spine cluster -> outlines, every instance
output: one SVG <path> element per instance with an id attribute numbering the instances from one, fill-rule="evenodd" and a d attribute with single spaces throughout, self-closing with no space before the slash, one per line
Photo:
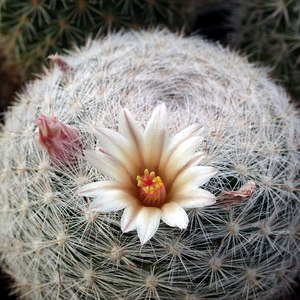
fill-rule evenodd
<path id="1" fill-rule="evenodd" d="M 300 26 L 300 18 L 299 20 L 300 10 L 299 1 L 271 1 L 256 0 L 252 1 L 241 1 L 240 5 L 240 9 L 242 24 L 237 24 L 234 35 L 236 44 L 242 51 L 246 52 L 252 61 L 259 61 L 270 68 L 272 75 L 283 83 L 295 98 L 299 99 L 300 93 L 299 81 L 300 79 L 300 62 L 299 58 L 300 52 L 299 36 Z M 233 13 L 232 19 L 238 19 Z"/>
<path id="2" fill-rule="evenodd" d="M 197 0 L 185 0 L 184 2 L 176 0 L 157 1 L 141 0 L 122 0 L 118 1 L 112 0 L 99 1 L 89 0 L 69 0 L 57 1 L 35 0 L 3 0 L 0 4 L 0 46 L 4 48 L 6 53 L 16 62 L 21 63 L 23 71 L 27 73 L 25 77 L 31 76 L 31 72 L 40 72 L 48 55 L 62 52 L 65 49 L 71 49 L 75 44 L 82 45 L 88 37 L 98 37 L 122 29 L 128 29 L 147 28 L 157 26 L 165 26 L 173 30 L 182 30 L 190 28 L 197 13 L 199 5 Z"/>

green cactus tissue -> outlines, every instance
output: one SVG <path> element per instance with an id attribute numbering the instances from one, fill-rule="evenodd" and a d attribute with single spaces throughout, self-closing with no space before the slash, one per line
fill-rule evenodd
<path id="1" fill-rule="evenodd" d="M 179 30 L 186 31 L 190 30 L 203 3 L 198 0 L 107 0 L 65 0 L 61 1 L 51 0 L 0 0 L 0 49 L 14 62 L 22 65 L 23 74 L 27 79 L 32 77 L 33 73 L 40 73 L 43 62 L 48 55 L 57 52 L 61 53 L 65 49 L 71 49 L 75 45 L 82 45 L 88 36 L 96 37 L 124 29 L 151 28 L 161 25 L 166 26 L 172 30 Z"/>
<path id="2" fill-rule="evenodd" d="M 300 228 L 299 171 L 300 120 L 284 89 L 275 85 L 263 69 L 257 68 L 235 53 L 196 37 L 183 37 L 163 30 L 110 34 L 101 40 L 88 42 L 85 47 L 63 56 L 53 55 L 54 68 L 28 85 L 16 104 L 6 113 L 0 141 L 0 211 L 1 265 L 14 281 L 12 288 L 22 299 L 129 299 L 185 300 L 190 299 L 279 299 L 292 291 L 299 273 Z"/>

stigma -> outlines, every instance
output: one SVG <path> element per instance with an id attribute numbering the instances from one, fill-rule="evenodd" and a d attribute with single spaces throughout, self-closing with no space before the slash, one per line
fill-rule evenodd
<path id="1" fill-rule="evenodd" d="M 137 186 L 141 187 L 140 188 L 140 199 L 143 204 L 143 205 L 148 206 L 160 207 L 161 206 L 165 203 L 166 198 L 166 194 L 165 187 L 163 183 L 163 182 L 159 176 L 155 176 L 155 172 L 150 172 L 150 174 L 148 169 L 144 169 L 144 174 L 143 176 L 139 176 L 139 175 L 136 177 L 137 181 Z"/>

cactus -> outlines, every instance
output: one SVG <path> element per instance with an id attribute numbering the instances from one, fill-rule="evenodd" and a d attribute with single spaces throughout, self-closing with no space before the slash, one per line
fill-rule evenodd
<path id="1" fill-rule="evenodd" d="M 8 105 L 12 103 L 15 93 L 19 89 L 20 85 L 23 81 L 21 69 L 20 65 L 7 61 L 7 56 L 1 52 L 0 48 L 0 80 L 1 84 L 0 93 L 0 122 L 2 122 L 3 114 L 6 109 Z"/>
<path id="2" fill-rule="evenodd" d="M 300 120 L 284 89 L 275 85 L 263 69 L 252 66 L 247 60 L 228 50 L 195 37 L 185 38 L 163 30 L 111 34 L 99 41 L 89 41 L 85 47 L 55 59 L 60 63 L 40 78 L 27 85 L 26 91 L 19 95 L 19 102 L 6 113 L 6 123 L 1 130 L 0 165 L 0 213 L 1 263 L 4 269 L 14 280 L 13 290 L 23 299 L 234 299 L 275 299 L 290 294 L 299 273 L 299 210 L 299 152 Z M 90 209 L 94 197 L 80 195 L 83 188 L 104 179 L 110 181 L 110 177 L 93 166 L 89 154 L 98 147 L 121 155 L 117 146 L 106 148 L 108 141 L 99 141 L 93 130 L 101 127 L 113 141 L 118 135 L 120 145 L 125 143 L 123 138 L 117 134 L 124 125 L 124 117 L 118 119 L 124 108 L 127 116 L 142 131 L 149 122 L 152 112 L 164 102 L 168 113 L 167 129 L 171 136 L 195 124 L 204 125 L 203 138 L 197 150 L 205 154 L 200 164 L 220 171 L 200 187 L 217 197 L 215 204 L 187 209 L 188 225 L 177 228 L 160 222 L 155 234 L 142 244 L 135 230 L 126 232 L 121 223 L 122 210 L 114 209 L 97 212 Z M 80 149 L 73 164 L 58 164 L 53 161 L 49 149 L 39 146 L 37 120 L 41 115 L 54 118 L 80 135 Z M 107 165 L 105 150 L 101 150 L 102 160 L 95 162 L 100 169 Z M 132 145 L 129 141 L 123 156 L 130 155 Z M 151 149 L 156 143 L 149 142 L 148 146 L 155 157 L 157 149 Z M 187 180 L 182 182 L 182 189 L 191 182 Z M 120 173 L 124 165 L 115 171 Z M 151 134 L 153 140 L 160 140 Z M 181 159 L 188 154 L 184 151 Z M 139 182 L 145 177 L 138 176 Z"/>
<path id="3" fill-rule="evenodd" d="M 279 79 L 287 88 L 295 98 L 300 98 L 300 87 L 299 83 L 300 77 L 300 45 L 299 41 L 300 23 L 299 15 L 300 11 L 299 1 L 287 0 L 266 1 L 262 0 L 255 0 L 253 1 L 240 1 L 240 11 L 243 16 L 243 20 L 242 24 L 236 24 L 236 33 L 234 34 L 233 43 L 247 53 L 252 61 L 259 61 L 271 68 L 273 77 Z M 232 19 L 237 17 L 233 15 Z"/>
<path id="4" fill-rule="evenodd" d="M 184 27 L 189 28 L 197 13 L 197 0 L 184 1 L 174 0 L 161 0 L 157 1 L 145 0 L 123 0 L 119 1 L 109 0 L 104 1 L 82 0 L 47 1 L 43 0 L 26 0 L 20 1 L 10 0 L 0 2 L 0 33 L 4 36 L 2 40 L 8 54 L 22 63 L 24 71 L 29 74 L 41 71 L 41 65 L 45 65 L 45 58 L 50 54 L 72 48 L 75 44 L 83 44 L 88 36 L 99 36 L 123 28 L 148 27 L 163 24 L 174 30 L 180 30 Z"/>

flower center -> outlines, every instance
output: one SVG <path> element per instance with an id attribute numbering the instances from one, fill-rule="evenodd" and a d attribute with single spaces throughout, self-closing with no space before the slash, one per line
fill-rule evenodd
<path id="1" fill-rule="evenodd" d="M 150 172 L 150 174 L 148 169 L 144 169 L 144 175 L 142 176 L 137 176 L 137 184 L 140 188 L 140 195 L 143 205 L 148 206 L 161 207 L 161 205 L 165 203 L 166 195 L 166 191 L 163 182 L 159 176 L 155 176 L 155 172 Z"/>

